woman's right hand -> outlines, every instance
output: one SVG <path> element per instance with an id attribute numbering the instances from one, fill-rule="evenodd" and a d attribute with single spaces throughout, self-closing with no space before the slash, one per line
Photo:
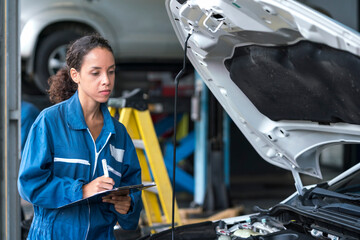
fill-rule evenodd
<path id="1" fill-rule="evenodd" d="M 82 190 L 83 194 L 83 199 L 87 198 L 97 193 L 102 191 L 109 190 L 113 189 L 113 187 L 115 183 L 113 179 L 109 177 L 102 176 L 95 179 L 89 183 L 83 186 Z"/>

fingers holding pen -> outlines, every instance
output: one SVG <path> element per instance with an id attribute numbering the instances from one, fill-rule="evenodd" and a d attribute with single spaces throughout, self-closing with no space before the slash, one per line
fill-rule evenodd
<path id="1" fill-rule="evenodd" d="M 115 183 L 113 179 L 109 177 L 102 176 L 94 180 L 95 182 L 95 186 L 96 186 L 98 190 L 102 191 L 106 190 L 110 190 L 114 188 L 113 187 Z M 95 180 L 99 179 L 98 180 L 98 181 Z"/>
<path id="2" fill-rule="evenodd" d="M 97 193 L 102 191 L 109 190 L 113 189 L 113 187 L 115 183 L 113 179 L 109 177 L 103 176 L 102 176 L 95 179 L 89 183 L 83 186 L 83 198 L 86 198 L 91 196 Z"/>

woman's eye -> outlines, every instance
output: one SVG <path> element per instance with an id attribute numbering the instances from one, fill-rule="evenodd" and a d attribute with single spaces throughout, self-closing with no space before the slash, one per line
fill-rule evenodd
<path id="1" fill-rule="evenodd" d="M 110 75 L 111 73 L 111 75 L 115 73 L 115 71 L 114 70 L 110 70 L 109 73 Z"/>
<path id="2" fill-rule="evenodd" d="M 99 74 L 98 72 L 94 72 L 92 73 L 91 74 L 91 75 L 96 76 L 100 75 Z"/>

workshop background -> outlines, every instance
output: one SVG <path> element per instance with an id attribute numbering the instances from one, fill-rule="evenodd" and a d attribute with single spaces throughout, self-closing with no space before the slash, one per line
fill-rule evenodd
<path id="1" fill-rule="evenodd" d="M 111 39 L 111 43 L 115 48 L 117 60 L 116 81 L 113 98 L 121 97 L 135 89 L 141 89 L 145 95 L 170 179 L 172 178 L 173 124 L 174 78 L 182 66 L 183 50 L 175 35 L 165 9 L 164 0 L 140 1 L 125 0 L 91 1 L 72 1 L 91 6 L 104 14 L 90 14 L 80 7 L 71 8 L 71 1 L 61 1 L 1 0 L 0 11 L 0 74 L 0 107 L 0 150 L 1 154 L 0 163 L 1 196 L 0 201 L 0 239 L 23 239 L 31 222 L 32 206 L 19 198 L 16 184 L 21 150 L 20 133 L 23 109 L 22 101 L 33 104 L 39 111 L 51 105 L 46 94 L 46 78 L 60 68 L 64 61 L 65 44 L 84 34 L 97 31 Z M 253 212 L 255 207 L 267 208 L 282 200 L 295 191 L 294 182 L 291 173 L 263 161 L 234 124 L 211 93 L 203 83 L 200 77 L 188 62 L 188 69 L 179 86 L 177 146 L 180 160 L 177 165 L 176 198 L 180 209 L 201 209 L 185 216 L 189 218 L 207 218 L 227 209 L 234 209 L 240 214 L 247 214 Z M 303 0 L 302 2 L 348 26 L 358 31 L 360 26 L 360 4 L 358 0 L 339 1 L 335 0 Z M 322 160 L 324 180 L 329 179 L 358 162 L 360 151 L 356 145 L 345 145 L 327 149 L 323 154 L 327 160 Z M 55 13 L 49 15 L 40 13 L 56 2 L 68 3 L 63 9 L 67 16 L 66 20 L 54 22 Z M 301 176 L 305 186 L 319 181 L 310 177 Z M 31 22 L 31 17 L 36 13 L 38 18 Z M 71 15 L 83 21 L 70 20 Z M 25 28 L 26 34 L 20 34 Z M 118 32 L 110 30 L 118 28 Z"/>

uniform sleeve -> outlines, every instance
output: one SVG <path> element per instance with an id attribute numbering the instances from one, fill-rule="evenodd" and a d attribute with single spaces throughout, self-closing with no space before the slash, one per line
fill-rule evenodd
<path id="1" fill-rule="evenodd" d="M 123 172 L 121 184 L 123 186 L 128 185 L 132 185 L 141 184 L 141 170 L 135 149 L 131 139 L 126 132 L 126 147 L 123 160 L 124 166 L 125 171 Z M 133 230 L 137 228 L 139 220 L 140 214 L 142 208 L 141 191 L 130 194 L 132 201 L 130 211 L 126 214 L 119 214 L 115 209 L 112 204 L 112 209 L 117 216 L 118 221 L 121 227 L 126 230 Z"/>
<path id="2" fill-rule="evenodd" d="M 49 136 L 50 130 L 45 121 L 44 117 L 40 117 L 30 130 L 28 138 L 24 148 L 19 171 L 18 184 L 18 190 L 22 198 L 35 205 L 45 208 L 56 208 L 80 199 L 82 198 L 82 191 L 83 181 L 80 179 L 76 180 L 69 178 L 60 178 L 53 175 L 53 155 L 52 157 L 53 142 Z"/>

